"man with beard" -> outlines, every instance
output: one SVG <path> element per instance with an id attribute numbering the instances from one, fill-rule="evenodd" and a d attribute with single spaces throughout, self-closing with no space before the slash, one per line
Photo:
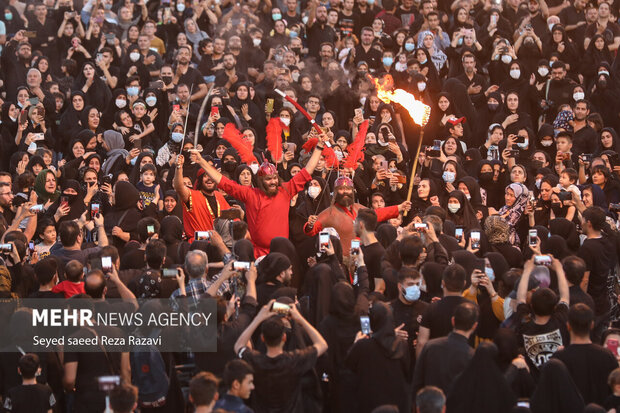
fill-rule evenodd
<path id="1" fill-rule="evenodd" d="M 337 39 L 337 34 L 333 27 L 329 26 L 327 23 L 327 8 L 324 6 L 319 4 L 319 0 L 312 0 L 308 5 L 309 13 L 307 26 L 307 31 L 308 47 L 309 51 L 308 55 L 315 58 L 319 58 L 319 52 L 323 43 L 334 43 Z"/>
<path id="2" fill-rule="evenodd" d="M 241 82 L 247 81 L 247 76 L 237 70 L 236 66 L 237 62 L 234 54 L 229 52 L 224 55 L 223 60 L 223 64 L 224 68 L 216 73 L 215 80 L 215 87 L 224 87 L 229 90 L 235 85 Z"/>
<path id="3" fill-rule="evenodd" d="M 289 215 L 290 201 L 303 187 L 309 181 L 324 148 L 324 142 L 328 139 L 327 135 L 323 134 L 319 137 L 319 141 L 305 167 L 288 182 L 282 183 L 275 165 L 264 161 L 257 173 L 257 180 L 258 188 L 254 188 L 243 186 L 225 177 L 195 151 L 191 152 L 191 160 L 199 164 L 219 187 L 229 195 L 245 204 L 248 227 L 254 247 L 256 258 L 268 253 L 271 240 L 276 237 L 288 238 L 289 232 Z"/>
<path id="4" fill-rule="evenodd" d="M 3 233 L 12 221 L 15 215 L 11 209 L 14 196 L 10 185 L 2 182 L 0 185 L 0 227 Z"/>
<path id="5" fill-rule="evenodd" d="M 332 206 L 326 209 L 317 216 L 315 215 L 309 217 L 308 221 L 304 226 L 304 231 L 309 235 L 314 235 L 320 232 L 323 228 L 332 227 L 339 233 L 344 256 L 350 255 L 350 243 L 354 236 L 354 223 L 360 209 L 366 208 L 364 205 L 354 202 L 354 186 L 353 181 L 349 178 L 344 176 L 339 178 L 335 181 L 334 198 L 334 202 Z M 375 209 L 378 223 L 392 218 L 396 218 L 400 212 L 411 210 L 411 201 L 405 201 L 398 205 Z"/>
<path id="6" fill-rule="evenodd" d="M 30 66 L 32 52 L 32 48 L 25 36 L 23 31 L 18 31 L 10 41 L 6 43 L 2 55 L 2 65 L 5 75 L 6 99 L 12 101 L 16 101 L 17 89 L 20 85 L 26 84 L 26 80 L 27 72 Z"/>
<path id="7" fill-rule="evenodd" d="M 195 232 L 213 230 L 215 219 L 219 217 L 222 211 L 231 208 L 223 196 L 217 189 L 217 186 L 213 179 L 202 169 L 198 171 L 196 180 L 194 184 L 194 189 L 187 188 L 183 182 L 183 175 L 184 155 L 179 155 L 176 162 L 177 168 L 173 182 L 173 186 L 178 195 L 184 207 L 182 208 L 184 229 L 190 243 L 193 241 Z"/>
<path id="8" fill-rule="evenodd" d="M 203 77 L 199 71 L 190 66 L 192 55 L 192 49 L 188 46 L 180 46 L 177 53 L 176 66 L 173 82 L 175 85 L 184 84 L 191 88 L 193 84 L 193 93 L 191 96 L 191 101 L 202 99 L 206 96 L 208 89 Z"/>
<path id="9" fill-rule="evenodd" d="M 574 152 L 578 154 L 587 153 L 595 153 L 598 147 L 596 131 L 586 122 L 587 117 L 590 113 L 590 103 L 585 100 L 579 100 L 573 105 L 574 123 L 573 144 Z"/>
<path id="10" fill-rule="evenodd" d="M 562 105 L 570 102 L 572 97 L 572 93 L 575 83 L 566 76 L 567 72 L 565 64 L 560 61 L 556 61 L 551 69 L 551 77 L 548 81 L 548 87 L 546 84 L 540 93 L 540 107 L 547 111 L 545 114 L 547 122 L 553 122 L 558 112 L 558 108 Z"/>

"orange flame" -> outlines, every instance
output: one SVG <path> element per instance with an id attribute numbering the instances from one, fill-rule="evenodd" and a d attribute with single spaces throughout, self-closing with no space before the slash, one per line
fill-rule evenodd
<path id="1" fill-rule="evenodd" d="M 420 101 L 417 101 L 413 95 L 401 89 L 391 90 L 394 84 L 392 77 L 389 75 L 385 75 L 381 83 L 377 78 L 371 78 L 377 90 L 377 95 L 379 99 L 386 103 L 395 102 L 399 104 L 405 108 L 415 123 L 423 127 L 428 123 L 431 108 L 427 105 Z"/>

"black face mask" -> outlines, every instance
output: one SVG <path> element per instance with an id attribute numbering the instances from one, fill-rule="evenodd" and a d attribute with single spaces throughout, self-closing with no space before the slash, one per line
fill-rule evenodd
<path id="1" fill-rule="evenodd" d="M 531 164 L 532 169 L 535 171 L 541 168 L 542 166 L 542 162 L 537 160 L 532 160 L 530 164 Z"/>
<path id="2" fill-rule="evenodd" d="M 302 49 L 298 47 L 294 48 L 291 48 L 291 49 L 295 54 L 299 56 L 300 54 L 301 56 L 301 51 Z"/>
<path id="3" fill-rule="evenodd" d="M 223 162 L 222 167 L 223 170 L 229 173 L 233 173 L 237 167 L 237 162 L 233 161 L 226 161 L 228 162 Z"/>
<path id="4" fill-rule="evenodd" d="M 551 202 L 551 208 L 556 218 L 560 217 L 564 217 L 564 208 L 561 203 L 553 202 Z"/>
<path id="5" fill-rule="evenodd" d="M 161 76 L 162 80 L 164 83 L 165 84 L 171 84 L 173 79 L 173 77 L 171 76 Z"/>
<path id="6" fill-rule="evenodd" d="M 498 109 L 499 105 L 498 103 L 488 103 L 488 107 L 490 111 L 496 111 Z"/>
<path id="7" fill-rule="evenodd" d="M 72 204 L 78 197 L 78 195 L 72 194 L 63 194 L 67 199 L 69 204 Z"/>
<path id="8" fill-rule="evenodd" d="M 485 172 L 479 174 L 479 179 L 481 183 L 491 183 L 493 179 L 493 172 Z"/>

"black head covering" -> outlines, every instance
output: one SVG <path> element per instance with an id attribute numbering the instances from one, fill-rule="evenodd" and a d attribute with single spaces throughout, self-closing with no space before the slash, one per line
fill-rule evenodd
<path id="1" fill-rule="evenodd" d="M 424 279 L 427 289 L 426 293 L 430 297 L 442 297 L 443 294 L 441 285 L 443 272 L 446 266 L 435 262 L 426 262 L 422 267 L 420 271 Z"/>
<path id="2" fill-rule="evenodd" d="M 470 203 L 463 192 L 459 190 L 455 190 L 449 193 L 448 199 L 453 198 L 457 199 L 460 205 L 460 209 L 454 214 L 448 211 L 448 219 L 449 219 L 458 224 L 462 225 L 466 228 L 471 229 L 480 228 L 480 225 L 476 216 L 476 214 Z"/>
<path id="3" fill-rule="evenodd" d="M 375 301 L 370 309 L 369 315 L 372 332 L 371 338 L 377 341 L 383 351 L 385 356 L 391 359 L 398 359 L 404 357 L 407 353 L 407 348 L 406 341 L 396 338 L 394 331 L 394 321 L 392 311 L 390 305 L 380 301 Z"/>
<path id="4" fill-rule="evenodd" d="M 562 237 L 558 235 L 551 235 L 546 241 L 544 247 L 540 250 L 544 254 L 552 254 L 556 259 L 561 260 L 567 256 L 571 254 L 567 246 L 566 240 Z"/>
<path id="5" fill-rule="evenodd" d="M 549 221 L 549 230 L 552 235 L 558 235 L 566 240 L 567 245 L 570 250 L 574 252 L 578 250 L 580 245 L 580 241 L 575 224 L 572 222 L 564 218 L 557 218 Z"/>
<path id="6" fill-rule="evenodd" d="M 501 280 L 506 272 L 510 269 L 510 266 L 503 255 L 498 252 L 490 252 L 486 254 L 485 253 L 484 257 L 489 259 L 489 262 L 494 271 L 496 280 Z"/>
<path id="7" fill-rule="evenodd" d="M 299 263 L 299 259 L 295 247 L 291 241 L 287 238 L 281 237 L 274 237 L 270 243 L 270 253 L 280 253 L 284 255 L 288 258 L 293 271 L 293 278 L 292 282 L 293 286 L 297 286 L 297 284 L 301 278 L 302 274 L 301 267 Z"/>
<path id="8" fill-rule="evenodd" d="M 348 282 L 340 281 L 333 286 L 330 298 L 330 302 L 329 313 L 338 318 L 344 320 L 352 320 L 356 318 L 355 309 L 356 297 L 353 288 Z"/>
<path id="9" fill-rule="evenodd" d="M 584 402 L 577 387 L 572 379 L 569 371 L 563 362 L 554 358 L 552 358 L 543 365 L 538 383 L 530 402 L 531 409 L 533 413 L 582 413 L 584 408 Z"/>
<path id="10" fill-rule="evenodd" d="M 473 271 L 475 269 L 477 258 L 474 254 L 469 251 L 463 250 L 452 251 L 452 255 L 456 263 L 462 266 L 465 270 L 469 276 Z"/>
<path id="11" fill-rule="evenodd" d="M 473 176 L 465 176 L 460 179 L 455 183 L 457 188 L 460 182 L 464 183 L 467 187 L 469 192 L 470 198 L 469 202 L 473 206 L 477 206 L 482 205 L 482 200 L 480 190 L 480 186 L 477 181 Z M 476 175 L 475 171 L 473 175 Z"/>
<path id="12" fill-rule="evenodd" d="M 160 234 L 160 238 L 164 240 L 167 245 L 171 245 L 182 241 L 184 229 L 182 222 L 177 217 L 173 215 L 165 216 L 161 221 Z"/>
<path id="13" fill-rule="evenodd" d="M 396 240 L 398 234 L 396 228 L 392 225 L 388 223 L 383 223 L 378 226 L 376 230 L 376 235 L 377 239 L 382 246 L 386 249 Z"/>
<path id="14" fill-rule="evenodd" d="M 168 216 L 175 216 L 181 220 L 182 222 L 182 205 L 179 201 L 178 196 L 175 190 L 168 190 L 164 192 L 164 201 L 166 197 L 170 197 L 174 198 L 177 202 L 177 203 L 174 209 L 169 213 L 164 210 L 163 213 Z"/>
<path id="15" fill-rule="evenodd" d="M 250 262 L 254 261 L 254 248 L 252 242 L 246 239 L 237 240 L 233 245 L 232 253 L 236 256 L 237 260 L 245 262 Z"/>
<path id="16" fill-rule="evenodd" d="M 283 271 L 292 266 L 291 262 L 287 256 L 278 252 L 270 253 L 258 264 L 259 283 L 273 282 L 278 275 Z"/>
<path id="17" fill-rule="evenodd" d="M 9 116 L 9 108 L 15 104 L 9 101 L 5 101 L 2 105 L 1 110 L 1 115 L 0 119 L 2 120 L 2 127 L 7 129 L 9 131 L 10 135 L 14 136 L 17 132 L 18 124 L 18 120 L 13 121 Z"/>
<path id="18" fill-rule="evenodd" d="M 140 198 L 139 192 L 135 186 L 129 182 L 125 181 L 120 181 L 116 183 L 115 190 L 115 206 L 117 210 L 123 210 L 131 208 L 136 206 Z"/>

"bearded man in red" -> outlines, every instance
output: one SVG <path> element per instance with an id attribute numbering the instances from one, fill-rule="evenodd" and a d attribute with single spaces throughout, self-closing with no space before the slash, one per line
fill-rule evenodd
<path id="1" fill-rule="evenodd" d="M 360 209 L 367 208 L 364 205 L 354 202 L 354 185 L 352 179 L 342 176 L 335 181 L 334 198 L 333 205 L 321 212 L 317 217 L 312 215 L 304 226 L 305 233 L 309 235 L 314 235 L 320 232 L 324 228 L 333 227 L 339 234 L 343 251 L 343 255 L 348 256 L 350 253 L 350 247 L 351 241 L 354 237 L 354 222 Z M 396 218 L 400 213 L 411 209 L 411 201 L 405 201 L 398 205 L 381 208 L 376 209 L 377 221 L 384 221 L 392 218 Z"/>
<path id="2" fill-rule="evenodd" d="M 191 160 L 199 164 L 220 188 L 229 195 L 245 204 L 248 227 L 255 252 L 256 257 L 268 254 L 271 240 L 276 237 L 288 238 L 289 232 L 289 211 L 291 199 L 311 180 L 311 176 L 320 158 L 327 135 L 322 135 L 305 167 L 289 181 L 282 183 L 275 165 L 265 162 L 261 165 L 257 173 L 258 179 L 258 189 L 240 185 L 224 176 L 196 152 L 192 152 Z"/>

